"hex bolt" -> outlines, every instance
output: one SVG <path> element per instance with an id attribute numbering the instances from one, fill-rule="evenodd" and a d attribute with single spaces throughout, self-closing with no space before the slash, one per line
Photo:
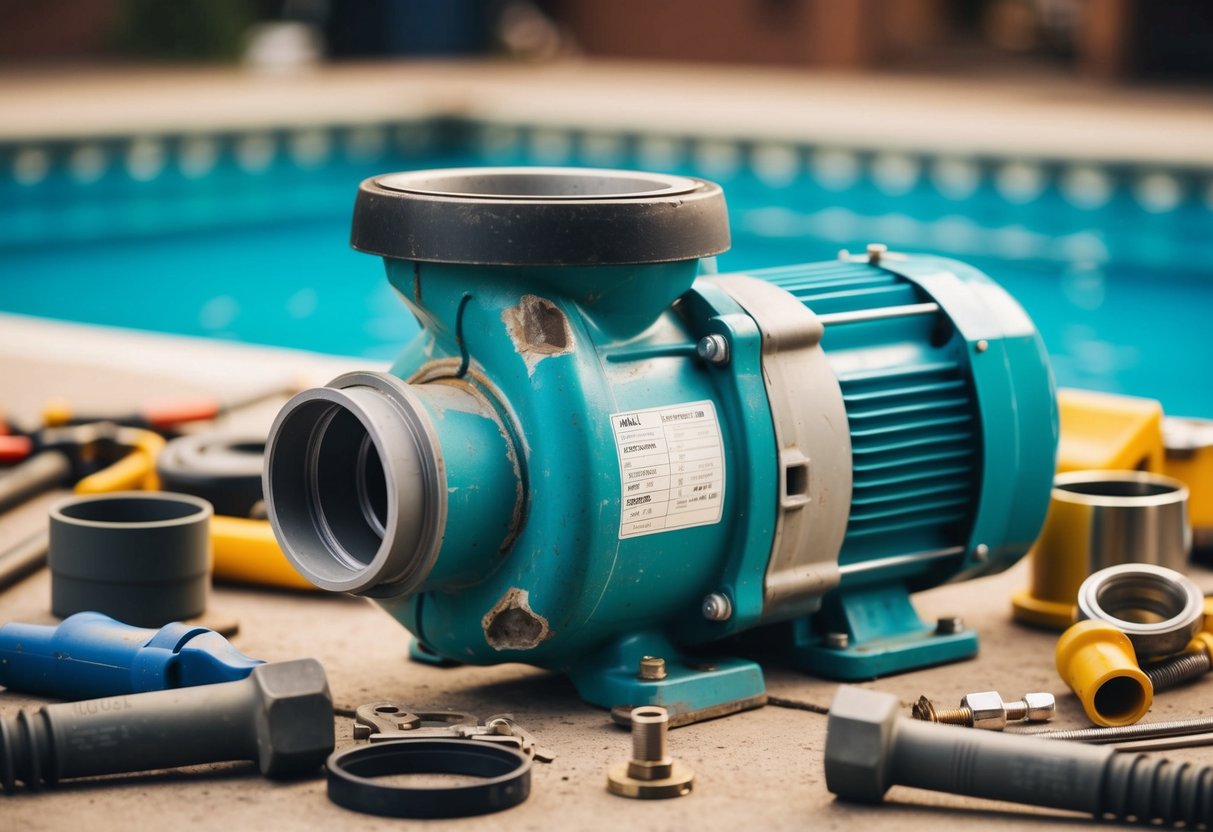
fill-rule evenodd
<path id="1" fill-rule="evenodd" d="M 0 786 L 11 793 L 19 780 L 32 790 L 72 778 L 235 760 L 254 760 L 264 776 L 291 777 L 316 771 L 334 747 L 334 725 L 331 699 L 323 667 L 312 658 L 260 665 L 241 681 L 50 705 L 0 721 Z"/>
<path id="2" fill-rule="evenodd" d="M 719 334 L 711 334 L 700 338 L 695 349 L 699 357 L 704 360 L 716 365 L 725 365 L 729 360 L 729 344 L 726 338 Z"/>
<path id="3" fill-rule="evenodd" d="M 824 638 L 824 644 L 827 649 L 842 650 L 847 649 L 850 641 L 849 634 L 845 632 L 838 631 L 827 633 Z"/>
<path id="4" fill-rule="evenodd" d="M 669 717 L 666 709 L 658 706 L 643 706 L 631 710 L 632 759 L 612 768 L 608 774 L 608 792 L 621 796 L 643 799 L 657 799 L 683 796 L 692 791 L 694 776 L 691 771 L 669 757 L 667 750 L 667 740 Z"/>
<path id="5" fill-rule="evenodd" d="M 891 786 L 900 785 L 937 791 L 1091 813 L 1097 820 L 1109 817 L 1146 824 L 1184 825 L 1187 829 L 1213 824 L 1213 767 L 1181 763 L 1089 745 L 1047 741 L 1023 735 L 974 731 L 899 717 L 899 700 L 895 695 L 842 685 L 835 696 L 829 712 L 825 753 L 826 788 L 844 800 L 878 804 Z"/>
<path id="6" fill-rule="evenodd" d="M 965 628 L 963 617 L 958 616 L 947 616 L 937 619 L 935 631 L 937 635 L 954 635 L 963 632 Z"/>
<path id="7" fill-rule="evenodd" d="M 641 658 L 639 663 L 638 678 L 645 681 L 659 681 L 667 678 L 666 662 L 662 657 L 645 656 Z"/>
<path id="8" fill-rule="evenodd" d="M 726 621 L 732 616 L 732 604 L 728 596 L 722 593 L 711 593 L 703 599 L 701 610 L 703 617 L 708 620 L 717 622 Z"/>
<path id="9" fill-rule="evenodd" d="M 959 707 L 951 709 L 940 708 L 925 696 L 921 696 L 912 709 L 912 715 L 916 720 L 1002 731 L 1009 722 L 1044 722 L 1052 719 L 1056 711 L 1055 699 L 1052 694 L 1043 692 L 1028 693 L 1022 699 L 1004 703 L 999 693 L 993 691 L 966 694 L 962 699 Z"/>

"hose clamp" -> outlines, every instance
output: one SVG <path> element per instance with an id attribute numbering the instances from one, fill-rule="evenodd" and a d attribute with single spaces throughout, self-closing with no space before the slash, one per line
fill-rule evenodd
<path id="1" fill-rule="evenodd" d="M 1186 576 L 1169 568 L 1148 564 L 1123 564 L 1102 569 L 1089 576 L 1080 587 L 1078 594 L 1079 618 L 1103 621 L 1116 627 L 1129 637 L 1139 660 L 1173 654 L 1183 650 L 1202 625 L 1204 610 L 1204 597 L 1198 586 Z"/>

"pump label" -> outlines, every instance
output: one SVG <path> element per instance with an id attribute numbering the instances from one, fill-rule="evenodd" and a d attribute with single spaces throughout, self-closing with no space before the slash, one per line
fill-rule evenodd
<path id="1" fill-rule="evenodd" d="M 619 461 L 622 487 L 619 539 L 718 523 L 722 516 L 725 475 L 722 437 L 714 405 L 710 400 L 672 406 L 612 414 L 610 418 Z"/>

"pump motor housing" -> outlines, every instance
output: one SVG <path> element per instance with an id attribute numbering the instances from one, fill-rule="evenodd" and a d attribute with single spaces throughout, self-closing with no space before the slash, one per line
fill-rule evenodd
<path id="1" fill-rule="evenodd" d="M 663 704 L 683 720 L 761 704 L 762 670 L 750 659 L 721 657 L 721 641 L 749 631 L 810 672 L 842 679 L 867 678 L 972 656 L 978 645 L 973 630 L 924 624 L 910 604 L 912 591 L 1004 570 L 1026 552 L 1044 520 L 1058 433 L 1054 389 L 1043 345 L 1022 307 L 985 275 L 962 263 L 871 248 L 864 256 L 737 274 L 709 273 L 730 239 L 722 189 L 706 180 L 649 173 L 556 168 L 476 168 L 387 174 L 362 182 L 355 206 L 352 245 L 385 259 L 388 279 L 422 326 L 387 373 L 355 372 L 295 396 L 276 418 L 267 447 L 264 493 L 280 545 L 300 573 L 321 588 L 371 596 L 414 634 L 414 658 L 479 664 L 518 661 L 568 672 L 584 699 L 602 706 Z"/>

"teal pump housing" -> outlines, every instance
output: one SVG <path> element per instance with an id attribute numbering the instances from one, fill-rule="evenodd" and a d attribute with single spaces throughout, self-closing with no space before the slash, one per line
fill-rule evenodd
<path id="1" fill-rule="evenodd" d="M 601 706 L 661 704 L 681 722 L 759 705 L 765 697 L 761 668 L 745 656 L 756 643 L 809 672 L 841 679 L 869 678 L 974 656 L 978 639 L 970 628 L 923 623 L 909 601 L 912 591 L 1001 571 L 1025 554 L 1045 518 L 1058 430 L 1054 390 L 1043 344 L 1022 307 L 983 273 L 954 261 L 871 249 L 836 261 L 728 275 L 709 273 L 729 240 L 723 192 L 710 181 L 648 173 L 549 168 L 481 168 L 387 174 L 361 183 L 351 244 L 385 258 L 389 280 L 422 327 L 387 373 L 356 372 L 295 396 L 278 415 L 268 440 L 265 488 L 269 515 L 281 546 L 300 573 L 323 589 L 371 596 L 415 635 L 412 655 L 419 660 L 481 664 L 523 662 L 568 673 L 584 699 Z"/>

